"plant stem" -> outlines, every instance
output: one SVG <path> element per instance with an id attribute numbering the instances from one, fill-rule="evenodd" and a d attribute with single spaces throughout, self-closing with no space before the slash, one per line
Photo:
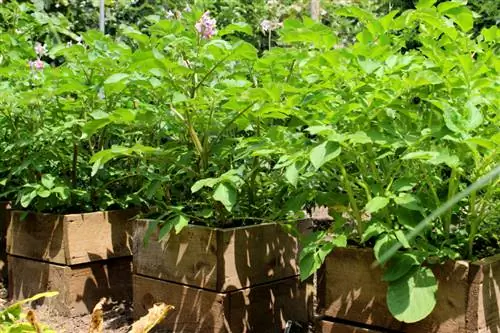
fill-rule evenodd
<path id="1" fill-rule="evenodd" d="M 349 201 L 353 211 L 354 216 L 356 220 L 356 224 L 358 231 L 359 237 L 363 236 L 364 229 L 362 225 L 361 216 L 360 212 L 355 199 L 353 190 L 346 171 L 344 166 L 340 163 L 338 163 L 338 165 L 341 171 L 343 180 L 344 186 L 348 194 Z"/>
<path id="2" fill-rule="evenodd" d="M 447 200 L 450 200 L 456 193 L 458 183 L 457 178 L 458 177 L 457 172 L 457 168 L 452 168 L 452 170 L 449 181 L 448 192 Z M 444 221 L 444 231 L 446 236 L 448 236 L 450 231 L 451 222 L 452 214 L 452 210 L 450 209 L 445 216 Z"/>
<path id="3" fill-rule="evenodd" d="M 477 194 L 475 190 L 473 193 L 472 191 L 469 201 L 470 210 L 469 217 L 471 222 L 470 224 L 470 228 L 468 242 L 468 257 L 471 258 L 472 256 L 474 240 L 475 236 L 477 233 L 480 221 L 479 220 L 476 213 L 476 196 Z"/>
<path id="4" fill-rule="evenodd" d="M 452 208 L 457 203 L 472 193 L 485 186 L 497 178 L 500 174 L 500 165 L 497 165 L 494 169 L 487 174 L 483 176 L 465 189 L 455 195 L 440 206 L 419 223 L 417 225 L 412 231 L 405 235 L 406 239 L 410 242 L 412 240 L 426 228 L 429 223 Z M 377 266 L 386 262 L 402 247 L 402 244 L 399 242 L 389 249 L 379 258 L 378 262 L 376 262 L 371 266 Z"/>

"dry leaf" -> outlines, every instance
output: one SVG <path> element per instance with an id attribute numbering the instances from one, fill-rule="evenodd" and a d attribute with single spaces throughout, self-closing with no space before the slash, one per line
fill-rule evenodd
<path id="1" fill-rule="evenodd" d="M 103 331 L 103 306 L 106 302 L 106 298 L 101 298 L 94 308 L 92 313 L 90 325 L 89 329 L 89 333 L 102 333 Z"/>
<path id="2" fill-rule="evenodd" d="M 38 322 L 34 311 L 32 310 L 28 310 L 26 317 L 27 321 L 30 323 L 37 333 L 41 333 L 42 331 L 42 330 L 39 323 Z"/>
<path id="3" fill-rule="evenodd" d="M 158 324 L 167 316 L 170 311 L 175 310 L 174 306 L 163 303 L 155 303 L 153 307 L 149 309 L 147 314 L 134 323 L 129 333 L 147 333 Z"/>

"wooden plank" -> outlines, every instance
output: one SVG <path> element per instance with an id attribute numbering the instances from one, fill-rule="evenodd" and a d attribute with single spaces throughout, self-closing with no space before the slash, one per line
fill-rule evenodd
<path id="1" fill-rule="evenodd" d="M 14 255 L 61 264 L 71 265 L 111 258 L 131 255 L 131 244 L 132 224 L 130 220 L 136 213 L 132 209 L 123 211 L 101 212 L 94 213 L 62 215 L 52 214 L 28 213 L 24 219 L 21 217 L 27 213 L 19 211 L 12 211 L 7 234 L 7 253 Z"/>
<path id="2" fill-rule="evenodd" d="M 272 332 L 281 332 L 287 319 L 307 322 L 308 318 L 307 310 L 311 300 L 310 289 L 304 284 L 300 284 L 296 277 L 242 290 L 220 293 L 207 290 L 150 278 L 134 274 L 134 316 L 139 317 L 145 314 L 148 308 L 157 302 L 163 302 L 176 306 L 176 311 L 165 320 L 160 326 L 174 332 L 207 333 L 215 332 L 219 333 Z"/>
<path id="3" fill-rule="evenodd" d="M 345 324 L 338 323 L 327 321 L 320 321 L 318 326 L 317 333 L 381 333 L 381 331 L 358 327 Z"/>
<path id="4" fill-rule="evenodd" d="M 156 302 L 163 302 L 175 306 L 176 310 L 164 320 L 160 326 L 176 332 L 228 333 L 227 326 L 227 320 L 225 314 L 225 303 L 227 300 L 224 294 L 154 279 L 134 274 L 133 280 L 134 304 L 134 317 L 138 318 L 146 314 L 148 309 Z"/>
<path id="5" fill-rule="evenodd" d="M 90 313 L 101 297 L 109 297 L 116 300 L 131 300 L 132 290 L 131 265 L 131 257 L 110 259 L 104 262 L 95 262 L 72 266 L 61 265 L 8 255 L 9 269 L 9 296 L 15 300 L 26 298 L 45 291 L 54 290 L 60 292 L 57 297 L 39 300 L 38 304 L 48 304 L 53 309 L 63 315 L 70 316 L 86 314 Z"/>
<path id="6" fill-rule="evenodd" d="M 423 320 L 413 324 L 406 324 L 402 325 L 402 331 L 410 333 L 430 332 L 451 333 L 455 333 L 466 332 L 466 319 L 468 291 L 470 286 L 468 282 L 469 264 L 464 261 L 450 261 L 442 265 L 437 265 L 432 267 L 435 275 L 438 280 L 438 291 L 436 295 L 437 299 L 436 305 L 432 313 Z"/>
<path id="7" fill-rule="evenodd" d="M 318 285 L 318 295 L 320 306 L 320 313 L 335 318 L 411 333 L 425 332 L 452 333 L 493 332 L 500 326 L 498 301 L 500 297 L 499 285 L 500 277 L 500 255 L 480 262 L 471 264 L 465 261 L 449 261 L 442 265 L 431 266 L 439 284 L 436 307 L 433 312 L 423 320 L 412 324 L 401 323 L 394 319 L 387 308 L 386 301 L 387 284 L 381 281 L 382 273 L 380 269 L 371 269 L 370 266 L 374 259 L 371 250 L 348 248 L 335 250 L 332 254 L 327 257 Z"/>
<path id="8" fill-rule="evenodd" d="M 217 229 L 198 226 L 187 226 L 180 234 L 171 233 L 158 242 L 158 233 L 152 235 L 146 246 L 143 240 L 150 221 L 138 220 L 134 229 L 134 272 L 142 275 L 204 288 L 212 290 L 217 290 L 217 268 L 220 264 L 217 260 Z"/>
<path id="9" fill-rule="evenodd" d="M 470 266 L 469 281 L 471 285 L 468 295 L 468 304 L 466 318 L 467 332 L 500 332 L 500 254 L 474 262 Z"/>
<path id="10" fill-rule="evenodd" d="M 308 327 L 308 323 L 312 318 L 310 311 L 313 306 L 313 287 L 312 283 L 308 282 L 301 283 L 298 277 L 289 278 L 261 285 L 230 292 L 227 293 L 229 301 L 225 303 L 231 329 L 231 332 L 237 333 L 242 332 L 282 332 L 288 320 L 301 323 L 303 327 Z"/>
<path id="11" fill-rule="evenodd" d="M 203 288 L 219 292 L 239 289 L 288 277 L 298 275 L 297 260 L 298 245 L 296 240 L 285 232 L 276 224 L 267 224 L 237 228 L 221 229 L 189 225 L 180 234 L 171 233 L 158 243 L 158 232 L 150 238 L 149 244 L 145 246 L 143 240 L 149 222 L 143 221 L 137 223 L 137 227 L 134 235 L 134 265 L 135 273 L 155 278 Z"/>
<path id="12" fill-rule="evenodd" d="M 10 254 L 62 264 L 66 263 L 63 220 L 62 215 L 28 213 L 23 220 L 22 218 L 26 213 L 19 211 L 11 211 L 9 224 L 7 234 L 7 253 Z"/>
<path id="13" fill-rule="evenodd" d="M 8 211 L 10 208 L 10 201 L 0 201 L 0 282 L 7 279 L 7 264 L 6 243 L 6 239 L 8 219 Z"/>
<path id="14" fill-rule="evenodd" d="M 222 229 L 218 231 L 222 234 L 218 243 L 218 250 L 223 261 L 222 269 L 218 273 L 218 283 L 217 290 L 222 291 L 236 290 L 298 275 L 298 264 L 297 266 L 298 248 L 297 240 L 282 229 L 278 224 L 272 223 L 236 228 Z"/>
<path id="15" fill-rule="evenodd" d="M 66 239 L 67 245 L 66 260 L 66 264 L 71 265 L 112 258 L 118 257 L 129 256 L 132 254 L 132 237 L 133 221 L 131 220 L 136 214 L 136 210 L 119 210 L 115 211 L 96 212 L 92 213 L 64 215 L 64 221 L 66 228 Z"/>
<path id="16" fill-rule="evenodd" d="M 336 318 L 377 326 L 395 329 L 400 329 L 400 323 L 392 317 L 386 306 L 386 284 L 381 281 L 382 273 L 380 268 L 371 269 L 371 265 L 375 259 L 371 250 L 363 249 L 336 249 L 326 258 L 324 268 L 323 285 L 325 289 L 318 291 L 318 298 L 324 309 L 320 309 L 320 313 Z"/>

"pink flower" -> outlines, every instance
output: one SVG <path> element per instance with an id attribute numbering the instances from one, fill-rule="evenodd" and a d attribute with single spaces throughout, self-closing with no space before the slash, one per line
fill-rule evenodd
<path id="1" fill-rule="evenodd" d="M 198 32 L 202 37 L 206 39 L 210 39 L 212 37 L 217 33 L 216 26 L 216 19 L 210 17 L 210 12 L 206 11 L 198 21 L 195 25 L 195 27 Z"/>
<path id="2" fill-rule="evenodd" d="M 29 62 L 29 65 L 32 70 L 43 70 L 45 65 L 44 62 L 39 59 L 37 59 L 37 60 Z"/>
<path id="3" fill-rule="evenodd" d="M 34 49 L 36 54 L 40 57 L 44 55 L 46 51 L 46 50 L 45 46 L 37 42 L 35 45 Z"/>

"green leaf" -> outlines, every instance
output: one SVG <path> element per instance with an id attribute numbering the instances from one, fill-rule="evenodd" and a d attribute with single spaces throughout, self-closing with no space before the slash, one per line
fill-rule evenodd
<path id="1" fill-rule="evenodd" d="M 191 190 L 192 193 L 194 193 L 198 192 L 201 188 L 205 187 L 209 187 L 211 188 L 219 182 L 219 179 L 217 178 L 205 178 L 207 179 L 202 179 L 197 181 L 196 183 L 192 185 Z"/>
<path id="2" fill-rule="evenodd" d="M 495 26 L 491 26 L 490 28 L 486 28 L 482 29 L 481 34 L 484 38 L 485 41 L 490 42 L 499 42 L 500 40 L 500 30 L 499 28 Z"/>
<path id="3" fill-rule="evenodd" d="M 387 229 L 383 224 L 375 222 L 376 223 L 371 223 L 365 230 L 362 236 L 361 243 L 364 243 L 370 239 L 374 237 L 377 237 L 387 231 Z"/>
<path id="4" fill-rule="evenodd" d="M 318 270 L 322 263 L 321 259 L 318 254 L 314 251 L 308 253 L 301 257 L 299 263 L 300 277 L 301 281 L 304 281 Z"/>
<path id="5" fill-rule="evenodd" d="M 218 33 L 219 36 L 223 36 L 231 34 L 233 34 L 236 32 L 240 32 L 251 36 L 253 33 L 252 28 L 249 24 L 242 22 L 236 22 L 238 23 L 233 23 L 228 25 L 221 29 Z"/>
<path id="6" fill-rule="evenodd" d="M 405 155 L 400 159 L 406 160 L 415 159 L 419 159 L 428 160 L 437 156 L 438 154 L 438 152 L 428 151 L 419 151 L 415 152 L 409 153 Z"/>
<path id="7" fill-rule="evenodd" d="M 294 162 L 287 167 L 285 171 L 285 177 L 289 183 L 296 187 L 299 175 L 299 170 L 300 166 L 298 162 Z"/>
<path id="8" fill-rule="evenodd" d="M 59 198 L 59 199 L 64 201 L 68 199 L 70 194 L 70 190 L 68 187 L 62 186 L 57 186 L 52 189 L 52 193 L 56 193 Z"/>
<path id="9" fill-rule="evenodd" d="M 36 197 L 38 191 L 34 190 L 33 191 L 23 194 L 20 201 L 21 205 L 23 208 L 27 208 L 30 204 L 32 200 Z"/>
<path id="10" fill-rule="evenodd" d="M 349 140 L 352 144 L 363 144 L 372 143 L 372 140 L 365 132 L 359 131 L 355 133 L 348 136 Z"/>
<path id="11" fill-rule="evenodd" d="M 404 248 L 410 248 L 410 245 L 403 231 L 401 230 L 396 230 L 395 233 L 397 240 L 401 243 Z"/>
<path id="12" fill-rule="evenodd" d="M 178 234 L 183 230 L 182 229 L 188 225 L 190 220 L 189 219 L 189 218 L 182 214 L 178 215 L 172 219 L 172 222 L 174 226 L 177 235 Z"/>
<path id="13" fill-rule="evenodd" d="M 395 181 L 392 187 L 393 188 L 395 192 L 402 192 L 411 191 L 417 184 L 417 183 L 414 179 L 408 178 L 400 178 Z"/>
<path id="14" fill-rule="evenodd" d="M 443 11 L 443 15 L 444 14 L 449 17 L 465 32 L 469 31 L 473 28 L 474 22 L 473 16 L 471 10 L 465 6 L 460 7 L 450 8 Z"/>
<path id="15" fill-rule="evenodd" d="M 389 204 L 389 199 L 386 197 L 377 196 L 377 197 L 372 198 L 366 205 L 364 209 L 368 212 L 373 213 L 374 213 L 385 207 Z"/>
<path id="16" fill-rule="evenodd" d="M 331 241 L 331 244 L 335 247 L 346 247 L 347 245 L 347 236 L 343 234 L 338 234 L 340 235 L 336 235 Z"/>
<path id="17" fill-rule="evenodd" d="M 441 84 L 443 81 L 439 75 L 434 72 L 430 70 L 426 70 L 422 71 L 418 71 L 415 76 L 414 80 L 415 86 L 432 85 L 434 85 Z"/>
<path id="18" fill-rule="evenodd" d="M 218 201 L 222 203 L 229 212 L 231 212 L 237 200 L 237 192 L 233 185 L 229 184 L 230 183 L 223 182 L 218 185 L 213 195 L 213 198 Z"/>
<path id="19" fill-rule="evenodd" d="M 380 257 L 398 242 L 395 236 L 389 234 L 385 234 L 380 238 L 379 238 L 375 244 L 374 249 L 374 254 L 378 262 L 379 261 L 380 263 Z"/>
<path id="20" fill-rule="evenodd" d="M 399 321 L 407 323 L 413 323 L 421 320 L 428 316 L 433 310 L 436 304 L 437 281 L 432 271 L 426 267 L 418 267 L 400 279 L 390 282 L 387 291 L 387 302 L 388 308 L 392 315 Z"/>
<path id="21" fill-rule="evenodd" d="M 428 8 L 432 7 L 436 2 L 438 0 L 419 0 L 417 4 L 415 6 L 417 9 Z"/>
<path id="22" fill-rule="evenodd" d="M 159 231 L 158 238 L 160 240 L 168 234 L 169 234 L 171 230 L 174 225 L 171 220 L 168 221 L 164 222 Z"/>
<path id="23" fill-rule="evenodd" d="M 44 174 L 41 179 L 41 182 L 44 187 L 48 189 L 52 189 L 54 187 L 55 177 L 50 174 Z"/>
<path id="24" fill-rule="evenodd" d="M 310 156 L 310 160 L 314 167 L 318 169 L 323 165 L 329 161 L 339 156 L 341 152 L 341 146 L 336 142 L 326 141 L 321 144 L 315 147 L 311 151 Z"/>
<path id="25" fill-rule="evenodd" d="M 52 193 L 48 190 L 42 188 L 37 190 L 37 195 L 42 198 L 48 198 L 51 194 Z"/>
<path id="26" fill-rule="evenodd" d="M 93 135 L 100 129 L 106 126 L 112 122 L 109 118 L 105 118 L 101 119 L 97 119 L 86 122 L 82 128 L 82 139 L 86 139 L 88 137 Z"/>
<path id="27" fill-rule="evenodd" d="M 375 70 L 381 66 L 381 64 L 372 60 L 368 59 L 366 60 L 358 60 L 358 62 L 361 68 L 365 73 L 370 74 L 374 72 Z"/>
<path id="28" fill-rule="evenodd" d="M 407 193 L 400 193 L 399 196 L 394 198 L 394 202 L 398 205 L 406 208 L 412 210 L 418 211 L 422 211 L 424 209 L 420 206 L 420 202 L 418 198 L 411 194 Z"/>
<path id="29" fill-rule="evenodd" d="M 128 78 L 131 75 L 124 73 L 116 73 L 107 78 L 104 82 L 104 84 L 114 84 L 122 81 Z"/>
<path id="30" fill-rule="evenodd" d="M 416 255 L 409 253 L 396 253 L 391 259 L 388 263 L 387 267 L 385 268 L 382 280 L 388 282 L 396 281 L 407 274 L 410 270 L 420 265 L 420 263 Z"/>

